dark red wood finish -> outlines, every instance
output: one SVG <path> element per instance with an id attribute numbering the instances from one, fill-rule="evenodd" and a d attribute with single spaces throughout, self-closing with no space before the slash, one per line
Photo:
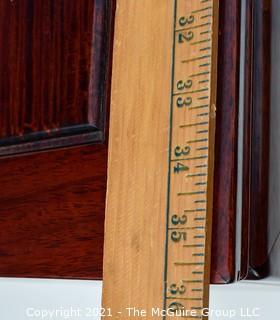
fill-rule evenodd
<path id="1" fill-rule="evenodd" d="M 235 278 L 235 260 L 236 206 L 237 178 L 237 129 L 238 109 L 239 87 L 239 65 L 240 21 L 241 9 L 239 0 L 226 0 L 220 2 L 219 15 L 218 63 L 218 74 L 216 124 L 215 162 L 213 214 L 212 250 L 211 273 L 211 283 L 227 283 L 232 282 Z"/>
<path id="2" fill-rule="evenodd" d="M 10 159 L 0 160 L 1 176 L 0 226 L 0 276 L 39 277 L 88 278 L 102 278 L 103 228 L 105 205 L 107 147 L 103 145 L 90 146 L 37 154 Z"/>
<path id="3" fill-rule="evenodd" d="M 107 161 L 107 125 L 109 96 L 111 50 L 113 27 L 114 1 L 104 0 L 28 0 L 18 1 L 0 0 L 0 57 L 5 59 L 5 67 L 1 62 L 0 83 L 1 119 L 0 123 L 2 142 L 0 163 L 0 183 L 1 187 L 0 206 L 0 276 L 100 279 L 102 275 L 103 243 Z M 77 145 L 91 141 L 80 128 L 91 124 L 100 134 L 99 143 L 83 146 Z M 59 149 L 34 153 L 43 148 Z M 6 143 L 10 137 L 19 139 Z M 26 142 L 26 136 L 36 137 Z M 5 156 L 2 148 L 8 148 Z M 69 145 L 76 145 L 72 148 L 64 148 Z"/>
<path id="4" fill-rule="evenodd" d="M 251 160 L 251 131 L 252 95 L 252 75 L 253 35 L 253 17 L 252 12 L 253 0 L 246 0 L 246 24 L 245 28 L 246 32 L 245 37 L 245 51 L 244 90 L 244 125 L 243 148 L 243 161 L 242 192 L 242 218 L 241 241 L 241 245 L 239 278 L 241 279 L 245 278 L 248 272 L 249 229 L 250 196 L 249 198 L 251 183 L 251 176 L 250 172 Z"/>
<path id="5" fill-rule="evenodd" d="M 240 279 L 245 278 L 257 279 L 268 275 L 268 251 L 267 242 L 268 232 L 267 228 L 268 224 L 268 175 L 269 153 L 269 119 L 270 97 L 270 69 L 271 1 L 269 0 L 247 1 L 247 29 L 248 33 L 246 42 L 247 48 L 247 63 L 245 73 L 246 94 L 245 107 L 244 140 L 243 197 L 243 219 L 241 268 Z"/>
<path id="6" fill-rule="evenodd" d="M 103 140 L 104 118 L 105 113 L 102 96 L 106 74 L 106 66 L 108 23 L 108 11 L 109 1 L 103 0 L 36 0 L 24 0 L 18 1 L 0 0 L 0 7 L 0 111 L 0 155 L 5 155 L 75 144 Z"/>

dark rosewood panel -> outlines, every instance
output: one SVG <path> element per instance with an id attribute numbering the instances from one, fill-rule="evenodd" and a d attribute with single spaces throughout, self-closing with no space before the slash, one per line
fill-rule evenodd
<path id="1" fill-rule="evenodd" d="M 244 125 L 243 148 L 243 165 L 242 188 L 242 221 L 241 240 L 242 244 L 241 248 L 240 259 L 241 260 L 239 278 L 241 279 L 245 278 L 248 272 L 248 261 L 249 239 L 249 223 L 250 201 L 250 178 L 251 156 L 251 131 L 252 95 L 252 75 L 253 35 L 253 16 L 252 12 L 253 0 L 246 0 L 246 23 L 245 28 L 246 32 L 245 37 L 245 51 L 244 90 Z"/>
<path id="2" fill-rule="evenodd" d="M 1 107 L 6 108 L 1 117 L 2 142 L 13 138 L 17 140 L 0 148 L 2 155 L 37 150 L 41 148 L 52 148 L 42 152 L 19 154 L 0 158 L 0 183 L 1 187 L 0 206 L 0 276 L 97 279 L 102 279 L 105 202 L 107 173 L 107 152 L 108 120 L 113 29 L 114 1 L 98 0 L 56 0 L 12 1 L 0 0 L 1 41 L 22 38 L 12 60 L 4 50 L 1 43 L 1 54 L 9 60 L 10 66 L 0 66 L 9 80 L 6 84 L 0 73 Z M 79 131 L 90 126 L 95 127 L 103 142 L 71 148 L 53 148 L 92 141 L 91 132 Z M 36 60 L 29 60 L 33 63 L 32 76 L 25 63 L 21 64 L 21 60 L 29 57 L 20 55 L 28 46 L 32 46 L 32 52 L 36 52 Z M 69 53 L 68 59 L 62 58 L 55 62 L 60 65 L 53 68 L 54 58 L 49 58 L 48 63 L 43 62 L 48 57 L 54 57 L 57 53 L 55 49 Z M 33 17 L 29 27 L 36 23 L 31 36 L 26 29 L 28 24 L 22 23 L 28 12 Z M 31 78 L 30 89 L 21 85 L 28 73 Z M 65 37 L 60 44 L 56 38 L 62 30 Z M 62 73 L 60 78 L 53 79 L 52 74 L 58 72 Z M 34 132 L 35 138 L 29 142 L 24 142 L 27 136 L 31 137 Z M 41 52 L 42 57 L 38 54 L 39 46 L 45 48 Z M 54 123 L 60 127 L 52 132 Z M 9 117 L 15 122 L 10 122 L 2 116 Z M 25 130 L 21 137 L 19 130 Z M 13 31 L 7 29 L 10 24 Z M 88 28 L 88 34 L 82 34 Z M 16 10 L 12 13 L 11 5 Z M 47 41 L 52 36 L 54 41 Z M 35 125 L 28 127 L 28 122 Z M 53 107 L 60 111 L 55 113 Z M 6 15 L 8 22 L 3 21 Z M 52 87 L 55 82 L 58 88 Z M 27 110 L 35 113 L 27 114 Z M 33 42 L 38 40 L 38 46 Z"/>
<path id="3" fill-rule="evenodd" d="M 214 192 L 213 205 L 212 259 L 211 266 L 211 283 L 227 283 L 232 282 L 235 278 L 235 231 L 236 209 L 237 175 L 237 128 L 239 88 L 239 73 L 240 13 L 240 0 L 226 0 L 220 2 L 219 17 L 218 62 L 218 87 L 217 96 L 215 158 Z"/>
<path id="4" fill-rule="evenodd" d="M 247 278 L 256 279 L 264 277 L 268 274 L 268 251 L 267 242 L 268 233 L 267 229 L 268 223 L 268 175 L 269 153 L 269 119 L 270 97 L 270 71 L 271 1 L 267 0 L 253 1 L 247 0 L 247 41 L 246 65 L 245 112 L 244 135 L 243 201 L 242 248 L 240 279 Z"/>
<path id="5" fill-rule="evenodd" d="M 0 155 L 8 155 L 18 153 L 103 140 L 104 118 L 104 87 L 108 74 L 108 50 L 109 40 L 110 0 L 22 0 L 18 1 L 0 0 Z"/>
<path id="6" fill-rule="evenodd" d="M 106 186 L 107 154 L 107 147 L 103 145 L 97 145 L 35 154 L 19 158 L 2 159 L 0 162 L 1 176 L 0 227 L 0 276 L 70 278 L 88 278 L 97 279 L 102 277 L 103 236 Z"/>

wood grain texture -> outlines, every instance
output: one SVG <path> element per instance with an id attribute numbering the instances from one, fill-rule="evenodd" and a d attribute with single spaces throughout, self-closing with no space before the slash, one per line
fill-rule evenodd
<path id="1" fill-rule="evenodd" d="M 1 229 L 0 240 L 0 276 L 71 278 L 101 278 L 102 272 L 103 237 L 103 224 L 105 207 L 107 147 L 103 145 L 97 145 L 69 150 L 43 153 L 12 159 L 5 159 L 0 161 L 2 190 L 0 205 L 0 225 Z"/>
<path id="2" fill-rule="evenodd" d="M 0 275 L 12 277 L 32 277 L 102 279 L 102 273 L 105 201 L 107 170 L 107 142 L 108 124 L 105 120 L 108 116 L 109 106 L 111 49 L 113 30 L 114 3 L 96 0 L 93 6 L 106 9 L 106 23 L 108 34 L 102 41 L 108 40 L 108 51 L 101 54 L 107 56 L 106 68 L 99 67 L 99 72 L 107 74 L 104 86 L 100 85 L 95 93 L 102 102 L 102 113 L 99 118 L 103 118 L 103 125 L 106 133 L 104 142 L 98 144 L 73 148 L 65 148 L 0 159 L 1 176 L 0 181 L 1 186 L 0 211 Z M 97 38 L 103 35 L 104 29 L 103 20 L 98 17 L 100 23 L 93 31 Z M 100 74 L 96 72 L 90 81 L 95 81 Z M 81 5 L 89 2 L 78 1 Z"/>
<path id="3" fill-rule="evenodd" d="M 213 207 L 212 253 L 211 270 L 211 283 L 227 283 L 232 282 L 235 278 L 235 235 L 236 205 L 237 179 L 237 121 L 238 117 L 239 81 L 239 63 L 240 21 L 241 9 L 239 0 L 220 1 L 219 14 L 218 66 L 218 86 L 217 97 L 215 159 L 214 194 Z"/>
<path id="4" fill-rule="evenodd" d="M 244 227 L 248 231 L 247 240 L 245 232 L 243 240 L 245 248 L 248 247 L 247 253 L 248 257 L 244 260 L 240 277 L 257 279 L 268 275 L 268 251 L 267 240 L 268 210 L 268 175 L 269 153 L 269 118 L 270 96 L 270 38 L 271 0 L 254 1 L 248 8 L 249 12 L 248 15 L 252 14 L 252 53 L 251 68 L 252 72 L 251 85 L 247 85 L 251 90 L 251 98 L 247 98 L 252 104 L 246 104 L 246 118 L 245 127 L 249 126 L 252 129 L 248 133 L 251 140 L 250 146 L 245 146 L 245 152 L 249 152 L 249 158 L 246 154 L 244 161 L 249 161 L 249 165 L 245 164 L 247 168 L 244 173 L 247 184 L 243 192 L 245 198 L 247 194 L 249 199 L 245 200 L 244 215 L 245 213 L 245 222 L 247 215 L 248 225 Z"/>
<path id="5" fill-rule="evenodd" d="M 250 199 L 250 182 L 251 176 L 250 172 L 251 156 L 251 131 L 252 95 L 252 68 L 253 46 L 253 16 L 252 12 L 253 0 L 246 0 L 246 22 L 245 28 L 246 32 L 245 37 L 245 59 L 244 82 L 244 124 L 243 147 L 242 189 L 243 196 L 242 197 L 242 219 L 241 242 L 241 252 L 239 278 L 242 279 L 246 277 L 248 270 L 249 230 Z"/>
<path id="6" fill-rule="evenodd" d="M 48 0 L 27 0 L 17 1 L 1 0 L 0 5 L 0 104 L 0 154 L 4 155 L 62 146 L 85 143 L 103 140 L 104 118 L 103 91 L 107 75 L 106 70 L 108 46 L 108 19 L 109 1 L 99 0 L 60 0 L 56 1 Z"/>
<path id="7" fill-rule="evenodd" d="M 186 310 L 207 307 L 210 275 L 210 267 L 213 164 L 217 68 L 216 63 L 218 24 L 218 2 L 207 3 L 192 1 L 123 0 L 117 2 L 113 65 L 107 194 L 106 209 L 103 290 L 103 307 L 111 309 L 114 318 L 125 319 L 129 317 L 127 307 L 143 308 L 147 313 L 145 319 L 152 319 L 152 308 L 168 309 L 178 304 Z M 179 319 L 179 317 L 167 315 L 166 319 Z M 206 50 L 206 55 L 200 53 Z"/>
<path id="8" fill-rule="evenodd" d="M 103 282 L 103 306 L 112 308 L 113 315 L 118 311 L 124 312 L 117 318 L 126 319 L 125 307 L 141 307 L 148 309 L 155 307 L 162 308 L 164 247 L 165 245 L 165 224 L 159 222 L 166 209 L 168 157 L 169 98 L 171 71 L 172 16 L 172 0 L 161 2 L 148 0 L 138 1 L 125 0 L 117 2 L 115 29 L 110 120 L 110 129 L 108 170 L 108 195 L 106 209 Z"/>
<path id="9" fill-rule="evenodd" d="M 252 124 L 252 147 L 251 196 L 252 200 L 250 214 L 250 267 L 252 276 L 263 277 L 267 275 L 268 269 L 268 212 L 268 182 L 269 148 L 270 86 L 271 24 L 271 0 L 264 0 L 255 3 L 254 14 L 255 21 L 253 47 L 254 45 L 253 67 L 254 71 L 253 76 L 253 97 L 252 101 L 253 105 Z"/>

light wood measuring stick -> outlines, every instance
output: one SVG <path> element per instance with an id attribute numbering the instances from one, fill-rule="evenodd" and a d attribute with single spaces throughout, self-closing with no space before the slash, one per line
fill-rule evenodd
<path id="1" fill-rule="evenodd" d="M 168 319 L 201 318 L 202 308 L 208 308 L 211 234 L 213 164 L 214 152 L 215 116 L 218 0 L 118 0 L 115 27 L 110 126 L 107 202 L 106 210 L 103 299 L 104 315 L 111 319 Z"/>

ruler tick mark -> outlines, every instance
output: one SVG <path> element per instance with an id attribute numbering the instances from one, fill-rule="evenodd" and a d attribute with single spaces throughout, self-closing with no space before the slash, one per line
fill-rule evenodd
<path id="1" fill-rule="evenodd" d="M 200 275 L 205 273 L 202 271 L 192 271 L 192 274 L 200 274 Z"/>
<path id="2" fill-rule="evenodd" d="M 200 51 L 204 51 L 211 50 L 211 47 L 203 47 L 205 48 L 200 48 Z"/>
<path id="3" fill-rule="evenodd" d="M 202 151 L 210 149 L 207 147 L 209 146 L 204 146 L 206 147 L 201 147 L 195 149 L 198 151 Z"/>
<path id="4" fill-rule="evenodd" d="M 202 208 L 197 208 L 199 209 L 192 209 L 194 210 L 188 209 L 190 210 L 186 209 L 188 210 L 184 210 L 184 212 L 189 213 L 199 212 L 206 211 L 206 210 Z"/>
<path id="5" fill-rule="evenodd" d="M 206 200 L 204 199 L 200 200 L 196 200 L 193 202 L 198 203 L 206 203 Z"/>
<path id="6" fill-rule="evenodd" d="M 208 183 L 206 182 L 199 182 L 195 183 L 195 185 L 206 185 Z"/>
<path id="7" fill-rule="evenodd" d="M 189 27 L 185 28 L 176 29 L 175 32 L 185 31 L 194 29 L 202 27 L 209 25 L 212 25 L 210 24 L 212 23 L 208 22 L 206 23 L 205 23 Z"/>
<path id="8" fill-rule="evenodd" d="M 188 109 L 191 110 L 204 108 L 208 108 L 209 107 L 208 103 L 207 105 L 202 105 L 191 107 Z"/>
<path id="9" fill-rule="evenodd" d="M 196 117 L 200 117 L 207 116 L 210 114 L 208 113 L 201 113 L 196 115 L 198 116 Z"/>
<path id="10" fill-rule="evenodd" d="M 188 94 L 196 93 L 201 92 L 203 92 L 208 90 L 208 88 L 201 88 L 203 89 L 192 90 L 194 91 L 179 92 L 173 93 L 173 96 Z"/>
<path id="11" fill-rule="evenodd" d="M 201 122 L 193 123 L 182 125 L 180 125 L 180 128 L 190 127 L 204 125 L 208 125 L 209 124 L 208 120 L 207 122 Z"/>
<path id="12" fill-rule="evenodd" d="M 195 157 L 185 158 L 171 159 L 170 162 L 179 161 L 183 161 L 194 160 L 205 159 L 209 157 L 207 156 L 202 155 L 202 156 Z"/>
<path id="13" fill-rule="evenodd" d="M 197 165 L 194 167 L 199 168 L 206 168 L 209 166 L 206 164 L 200 164 L 202 165 Z"/>
<path id="14" fill-rule="evenodd" d="M 203 248 L 204 246 L 204 244 L 196 244 L 186 245 L 186 244 L 182 246 L 184 247 L 196 247 Z"/>
<path id="15" fill-rule="evenodd" d="M 202 229 L 205 227 L 186 227 L 182 228 L 178 227 L 169 227 L 168 230 L 191 230 Z"/>
<path id="16" fill-rule="evenodd" d="M 183 60 L 182 63 L 186 63 L 195 61 L 207 58 L 209 58 L 212 56 L 210 55 L 205 55 L 201 56 L 194 58 L 186 60 Z"/>
<path id="17" fill-rule="evenodd" d="M 195 217 L 194 220 L 197 221 L 201 221 L 205 220 L 205 217 Z"/>
<path id="18" fill-rule="evenodd" d="M 203 280 L 202 279 L 198 279 L 196 280 L 182 280 L 182 282 L 187 283 L 203 283 Z"/>
<path id="19" fill-rule="evenodd" d="M 199 100 L 202 100 L 209 99 L 209 96 L 203 96 L 201 97 L 196 98 Z"/>
<path id="20" fill-rule="evenodd" d="M 210 65 L 210 63 L 203 63 L 205 64 L 200 64 L 199 67 L 211 66 Z"/>
<path id="21" fill-rule="evenodd" d="M 195 10 L 190 13 L 194 14 L 192 13 L 197 13 L 212 9 L 212 6 L 207 7 L 196 10 Z"/>
<path id="22" fill-rule="evenodd" d="M 210 17 L 212 17 L 212 14 L 209 14 L 207 15 L 202 16 L 199 18 L 204 19 Z"/>
<path id="23" fill-rule="evenodd" d="M 211 41 L 210 37 L 209 39 L 205 39 L 197 41 L 191 43 L 189 44 L 193 45 L 204 43 L 209 42 Z"/>
<path id="24" fill-rule="evenodd" d="M 201 298 L 187 297 L 180 297 L 166 296 L 166 299 L 173 299 L 177 300 L 177 299 L 181 300 L 185 300 L 198 301 L 202 301 L 202 300 Z"/>
<path id="25" fill-rule="evenodd" d="M 208 140 L 208 138 L 204 138 L 206 139 L 199 139 L 191 140 L 187 141 L 188 144 L 192 143 L 207 142 Z"/>
<path id="26" fill-rule="evenodd" d="M 207 130 L 200 130 L 196 132 L 198 133 L 196 134 L 202 134 L 210 132 Z"/>
<path id="27" fill-rule="evenodd" d="M 200 32 L 200 35 L 211 33 L 211 30 L 208 30 Z"/>
<path id="28" fill-rule="evenodd" d="M 192 238 L 197 239 L 203 239 L 206 237 L 203 235 L 196 235 Z"/>
<path id="29" fill-rule="evenodd" d="M 195 74 L 190 75 L 190 77 L 195 77 L 209 74 L 211 73 L 208 71 L 204 71 L 206 72 L 203 72 Z"/>
<path id="30" fill-rule="evenodd" d="M 184 196 L 191 195 L 204 194 L 207 192 L 205 191 L 194 191 L 192 192 L 180 192 L 176 194 L 179 196 Z"/>
<path id="31" fill-rule="evenodd" d="M 178 266 L 204 266 L 204 262 L 175 262 L 174 264 Z"/>
<path id="32" fill-rule="evenodd" d="M 204 83 L 209 82 L 209 79 L 204 79 L 206 80 L 200 80 L 199 83 Z"/>
<path id="33" fill-rule="evenodd" d="M 207 173 L 198 173 L 196 174 L 189 174 L 185 176 L 191 178 L 196 177 L 202 177 L 207 176 Z"/>

